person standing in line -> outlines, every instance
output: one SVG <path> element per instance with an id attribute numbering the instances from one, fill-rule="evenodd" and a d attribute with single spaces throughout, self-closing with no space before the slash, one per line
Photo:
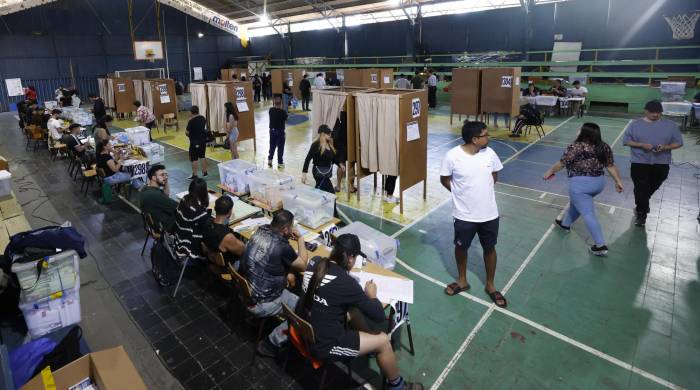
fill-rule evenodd
<path id="1" fill-rule="evenodd" d="M 269 109 L 270 145 L 268 159 L 268 167 L 272 169 L 272 163 L 275 152 L 277 150 L 278 165 L 278 169 L 284 169 L 284 164 L 283 160 L 285 140 L 286 136 L 285 133 L 286 121 L 288 117 L 288 113 L 282 107 L 282 96 L 276 95 L 273 99 L 274 106 Z"/>
<path id="2" fill-rule="evenodd" d="M 233 103 L 229 102 L 224 103 L 226 115 L 226 121 L 225 130 L 228 135 L 227 140 L 231 154 L 231 159 L 239 159 L 239 154 L 237 148 L 237 140 L 239 136 L 238 121 L 238 116 L 234 107 Z"/>
<path id="3" fill-rule="evenodd" d="M 92 112 L 95 118 L 95 123 L 99 123 L 106 114 L 106 110 L 103 99 L 92 92 L 89 97 L 93 103 Z"/>
<path id="4" fill-rule="evenodd" d="M 254 101 L 256 102 L 260 102 L 261 100 L 261 95 L 262 83 L 260 78 L 257 74 L 253 76 L 253 78 L 252 82 L 254 93 Z"/>
<path id="5" fill-rule="evenodd" d="M 484 290 L 498 307 L 504 308 L 508 305 L 505 297 L 496 288 L 494 283 L 497 261 L 496 247 L 499 227 L 499 214 L 495 196 L 495 183 L 503 166 L 497 154 L 487 146 L 489 141 L 487 127 L 482 121 L 465 121 L 462 130 L 463 145 L 457 146 L 448 151 L 441 164 L 440 175 L 441 184 L 451 192 L 453 209 L 455 257 L 458 271 L 458 280 L 448 285 L 444 291 L 449 297 L 470 289 L 466 276 L 467 266 L 467 253 L 474 236 L 478 234 L 483 251 L 487 282 Z"/>
<path id="6" fill-rule="evenodd" d="M 293 95 L 291 87 L 289 85 L 288 81 L 284 81 L 282 86 L 283 90 L 282 94 L 284 110 L 287 112 L 289 111 L 289 107 L 293 98 Z"/>
<path id="7" fill-rule="evenodd" d="M 623 144 L 631 148 L 631 177 L 634 184 L 634 193 L 636 208 L 636 216 L 635 225 L 644 227 L 649 211 L 650 213 L 649 201 L 652 196 L 660 187 L 667 178 L 672 160 L 672 151 L 683 146 L 683 139 L 678 125 L 672 121 L 662 118 L 663 107 L 659 101 L 654 100 L 646 103 L 645 107 L 645 117 L 631 122 L 626 129 L 623 138 Z"/>
<path id="8" fill-rule="evenodd" d="M 416 71 L 414 76 L 413 76 L 411 80 L 411 84 L 413 89 L 420 90 L 424 88 L 423 84 L 423 80 L 421 76 L 419 71 Z"/>
<path id="9" fill-rule="evenodd" d="M 555 224 L 568 233 L 573 223 L 582 216 L 589 232 L 593 238 L 595 244 L 589 249 L 595 256 L 606 256 L 608 251 L 601 226 L 595 213 L 594 197 L 604 190 L 606 183 L 604 168 L 608 171 L 614 180 L 617 192 L 623 192 L 623 185 L 617 168 L 614 164 L 613 154 L 610 146 L 602 140 L 599 126 L 594 123 L 583 123 L 578 136 L 573 144 L 569 145 L 559 161 L 554 164 L 544 175 L 545 181 L 550 179 L 560 170 L 566 167 L 569 180 L 569 187 L 570 205 L 563 220 L 556 219 Z"/>
<path id="10" fill-rule="evenodd" d="M 312 174 L 316 183 L 315 188 L 327 192 L 334 194 L 335 192 L 332 182 L 333 167 L 336 157 L 336 151 L 333 145 L 331 134 L 331 129 L 326 125 L 321 125 L 318 130 L 318 139 L 312 143 L 306 156 L 303 166 L 301 180 L 303 184 L 307 184 L 307 176 L 309 164 L 313 159 L 313 167 Z"/>
<path id="11" fill-rule="evenodd" d="M 271 98 L 271 77 L 268 73 L 264 72 L 262 78 L 262 85 L 263 97 L 265 101 L 270 100 Z"/>
<path id="12" fill-rule="evenodd" d="M 302 79 L 299 84 L 299 88 L 302 96 L 302 109 L 305 111 L 310 111 L 309 106 L 310 99 L 311 95 L 311 84 L 308 79 L 308 75 L 304 74 Z"/>
<path id="13" fill-rule="evenodd" d="M 437 81 L 437 77 L 431 68 L 429 71 L 429 76 L 427 80 L 428 89 L 428 93 L 429 107 L 432 108 L 436 108 L 436 103 Z"/>
<path id="14" fill-rule="evenodd" d="M 208 176 L 206 159 L 205 155 L 206 151 L 206 118 L 199 114 L 199 106 L 192 106 L 190 110 L 191 116 L 186 128 L 186 134 L 190 141 L 189 152 L 189 156 L 192 167 L 192 174 L 187 180 L 192 180 L 197 177 L 198 167 L 198 161 L 201 161 L 202 176 L 204 177 Z"/>
<path id="15" fill-rule="evenodd" d="M 322 73 L 318 73 L 315 78 L 314 81 L 314 87 L 318 89 L 320 89 L 324 87 L 328 84 L 324 78 Z"/>
<path id="16" fill-rule="evenodd" d="M 149 138 L 152 142 L 152 136 L 151 132 L 152 128 L 156 126 L 156 118 L 151 109 L 142 104 L 140 101 L 137 100 L 132 103 L 137 108 L 136 113 L 136 119 L 140 125 L 149 128 Z"/>

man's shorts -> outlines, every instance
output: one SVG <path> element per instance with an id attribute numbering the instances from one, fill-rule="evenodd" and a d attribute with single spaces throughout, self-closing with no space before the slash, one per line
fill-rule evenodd
<path id="1" fill-rule="evenodd" d="M 189 155 L 190 161 L 197 161 L 198 159 L 205 158 L 206 144 L 207 143 L 193 143 L 195 144 L 190 144 L 189 149 Z"/>
<path id="2" fill-rule="evenodd" d="M 320 346 L 311 345 L 310 351 L 315 358 L 324 361 L 338 361 L 342 362 L 351 360 L 359 356 L 359 347 L 360 341 L 359 332 L 351 330 L 349 330 L 339 336 L 334 345 Z"/>
<path id="3" fill-rule="evenodd" d="M 499 227 L 499 218 L 497 218 L 492 220 L 484 222 L 471 222 L 454 219 L 454 245 L 461 248 L 468 249 L 475 235 L 478 234 L 481 245 L 484 250 L 490 250 L 496 247 Z"/>

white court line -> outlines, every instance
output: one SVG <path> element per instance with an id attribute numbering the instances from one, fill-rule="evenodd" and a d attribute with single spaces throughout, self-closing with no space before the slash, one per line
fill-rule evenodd
<path id="1" fill-rule="evenodd" d="M 570 117 L 563 121 L 553 128 L 550 132 L 546 134 L 544 138 L 539 139 L 534 142 L 527 145 L 503 161 L 503 165 L 507 164 L 525 151 L 560 128 L 563 125 L 575 117 Z M 395 238 L 405 231 L 407 230 L 421 221 L 431 213 L 429 212 L 416 219 L 402 228 L 390 237 Z M 438 208 L 451 201 L 451 197 L 448 197 L 432 209 L 434 210 Z"/>
<path id="2" fill-rule="evenodd" d="M 508 147 L 513 150 L 513 151 L 517 153 L 518 151 L 518 149 L 507 143 L 503 141 L 499 140 L 494 140 L 491 142 L 496 142 L 504 145 Z"/>
<path id="3" fill-rule="evenodd" d="M 429 149 L 428 150 L 428 151 L 432 151 L 438 149 L 442 147 L 450 144 L 454 142 L 455 141 L 462 139 L 462 137 L 460 136 L 442 144 L 436 146 Z"/>
<path id="4" fill-rule="evenodd" d="M 527 190 L 534 192 L 543 192 L 540 190 L 516 185 L 503 182 L 499 182 L 496 184 Z M 594 204 L 599 205 L 605 207 L 614 207 L 617 209 L 623 210 L 631 212 L 634 212 L 634 210 L 630 208 L 626 208 L 621 206 L 616 206 L 605 203 L 599 202 L 594 202 Z M 569 196 L 564 195 L 551 192 L 545 192 L 558 197 L 569 198 Z"/>
<path id="5" fill-rule="evenodd" d="M 539 197 L 539 199 L 543 199 L 547 194 L 547 192 L 542 192 L 542 193 Z"/>
<path id="6" fill-rule="evenodd" d="M 611 206 L 609 210 L 609 214 L 614 214 L 614 213 L 616 209 L 616 207 L 615 206 Z"/>
<path id="7" fill-rule="evenodd" d="M 629 120 L 625 126 L 623 128 L 610 146 L 611 150 L 619 140 L 624 134 L 627 128 L 633 120 Z"/>

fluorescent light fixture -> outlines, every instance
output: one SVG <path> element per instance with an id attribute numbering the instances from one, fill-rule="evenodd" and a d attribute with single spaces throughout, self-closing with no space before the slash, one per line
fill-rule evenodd
<path id="1" fill-rule="evenodd" d="M 197 34 L 198 38 L 201 38 L 205 35 L 201 32 L 200 32 Z"/>

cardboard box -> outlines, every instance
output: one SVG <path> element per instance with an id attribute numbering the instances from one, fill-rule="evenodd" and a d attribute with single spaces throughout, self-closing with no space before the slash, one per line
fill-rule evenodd
<path id="1" fill-rule="evenodd" d="M 119 346 L 114 348 L 88 354 L 52 373 L 57 390 L 66 390 L 89 377 L 100 390 L 146 390 L 147 388 L 123 347 Z M 45 390 L 41 373 L 20 388 L 22 390 Z"/>

